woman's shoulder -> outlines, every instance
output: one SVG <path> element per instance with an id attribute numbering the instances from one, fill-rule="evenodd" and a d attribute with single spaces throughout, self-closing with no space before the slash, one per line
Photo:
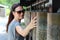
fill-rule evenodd
<path id="1" fill-rule="evenodd" d="M 20 25 L 20 23 L 18 21 L 14 20 L 13 20 L 11 24 L 15 26 L 15 27 Z"/>
<path id="2" fill-rule="evenodd" d="M 19 26 L 19 22 L 12 20 L 10 24 L 9 25 L 9 29 L 13 29 L 17 26 Z"/>
<path id="3" fill-rule="evenodd" d="M 19 22 L 18 22 L 14 20 L 13 19 L 9 25 L 10 26 L 20 25 L 19 24 Z"/>

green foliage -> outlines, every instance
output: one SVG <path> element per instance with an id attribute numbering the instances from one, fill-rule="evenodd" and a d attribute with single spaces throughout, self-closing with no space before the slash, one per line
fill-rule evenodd
<path id="1" fill-rule="evenodd" d="M 21 22 L 20 25 L 22 28 L 25 28 L 26 26 L 24 22 Z"/>
<path id="2" fill-rule="evenodd" d="M 10 9 L 8 8 L 6 8 L 6 16 L 8 16 L 10 12 Z"/>
<path id="3" fill-rule="evenodd" d="M 0 4 L 6 4 L 6 1 L 8 0 L 0 0 Z"/>
<path id="4" fill-rule="evenodd" d="M 20 0 L 0 0 L 0 4 L 6 5 L 10 7 L 12 4 L 20 2 Z"/>
<path id="5" fill-rule="evenodd" d="M 21 26 L 26 26 L 24 22 L 23 23 L 22 21 Z"/>
<path id="6" fill-rule="evenodd" d="M 23 7 L 26 11 L 27 8 L 24 6 Z"/>

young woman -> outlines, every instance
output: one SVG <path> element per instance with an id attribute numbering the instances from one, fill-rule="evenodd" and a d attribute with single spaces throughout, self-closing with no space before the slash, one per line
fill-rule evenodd
<path id="1" fill-rule="evenodd" d="M 14 4 L 11 9 L 10 16 L 9 14 L 9 19 L 7 25 L 7 30 L 6 30 L 8 33 L 8 40 L 24 40 L 24 37 L 26 37 L 30 30 L 31 30 L 36 27 L 36 17 L 32 18 L 34 19 L 28 24 L 30 25 L 26 25 L 28 26 L 24 29 L 22 29 L 22 27 L 20 25 L 21 18 L 22 20 L 24 17 L 24 13 L 23 6 L 20 5 L 20 3 L 16 3 L 18 4 Z"/>

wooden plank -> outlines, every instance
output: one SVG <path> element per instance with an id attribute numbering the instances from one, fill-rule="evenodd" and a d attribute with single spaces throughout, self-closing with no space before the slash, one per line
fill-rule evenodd
<path id="1" fill-rule="evenodd" d="M 47 16 L 47 40 L 60 40 L 60 14 L 58 13 L 48 13 Z"/>
<path id="2" fill-rule="evenodd" d="M 32 4 L 32 7 L 38 5 L 43 3 L 47 1 L 45 0 L 41 1 L 40 1 L 34 4 Z M 31 6 L 28 6 L 27 9 L 30 8 L 31 8 Z"/>
<path id="3" fill-rule="evenodd" d="M 29 11 L 26 11 L 24 16 L 25 24 L 26 25 L 28 25 L 31 20 L 29 19 L 31 19 L 30 16 L 31 18 L 30 13 Z"/>
<path id="4" fill-rule="evenodd" d="M 37 19 L 38 17 L 37 23 L 36 36 L 36 40 L 46 40 L 47 38 L 47 29 L 46 31 L 47 27 L 47 13 L 41 12 L 37 12 Z"/>
<path id="5" fill-rule="evenodd" d="M 37 13 L 32 12 L 31 16 L 32 14 L 31 18 L 33 19 L 34 16 L 37 16 L 37 29 L 36 27 L 33 31 L 33 40 L 46 40 L 47 38 L 47 29 L 46 31 L 47 27 L 47 13 L 39 12 L 35 12 Z M 45 28 L 46 26 L 46 30 Z"/>
<path id="6" fill-rule="evenodd" d="M 26 11 L 24 17 L 24 21 L 26 26 L 30 23 L 31 19 L 31 16 L 29 15 L 31 15 L 29 11 Z M 27 37 L 23 39 L 25 40 L 29 40 L 30 33 L 26 36 Z"/>
<path id="7" fill-rule="evenodd" d="M 32 40 L 36 40 L 36 29 L 35 27 L 32 31 Z M 36 15 L 36 13 L 35 12 L 31 12 L 31 21 Z"/>
<path id="8" fill-rule="evenodd" d="M 25 22 L 27 26 L 29 22 L 28 20 L 31 20 L 36 16 L 37 16 L 37 28 L 34 28 L 29 34 L 29 39 L 27 40 L 31 40 L 30 38 L 32 37 L 32 40 L 42 40 L 46 40 L 47 39 L 46 35 L 47 37 L 47 30 L 46 32 L 47 22 L 47 13 L 41 12 L 31 12 L 31 14 L 27 14 L 29 13 L 28 11 L 25 15 Z M 29 15 L 29 16 L 28 17 L 28 15 Z M 31 19 L 30 18 L 31 16 Z"/>

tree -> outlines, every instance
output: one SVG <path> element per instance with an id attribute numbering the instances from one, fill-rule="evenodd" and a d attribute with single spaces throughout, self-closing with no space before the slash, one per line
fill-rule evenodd
<path id="1" fill-rule="evenodd" d="M 0 0 L 0 4 L 6 5 L 10 7 L 11 7 L 12 4 L 20 2 L 20 0 Z"/>

